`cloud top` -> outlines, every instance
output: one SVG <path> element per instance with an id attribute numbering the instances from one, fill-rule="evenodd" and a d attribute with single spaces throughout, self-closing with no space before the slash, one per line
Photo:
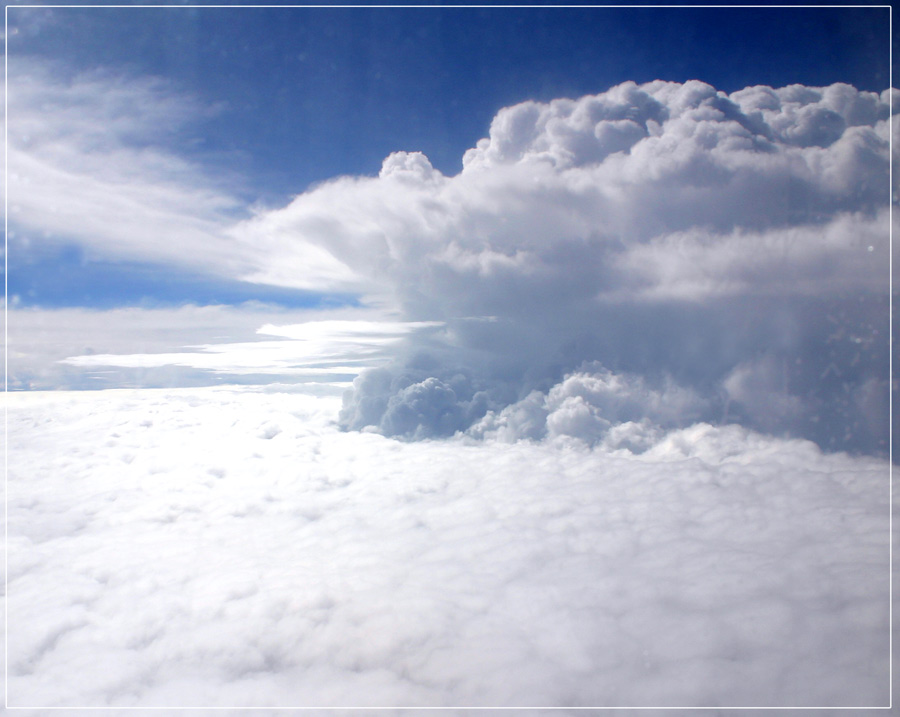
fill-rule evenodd
<path id="1" fill-rule="evenodd" d="M 492 314 L 512 301 L 534 307 L 521 294 L 553 292 L 579 300 L 640 297 L 692 299 L 760 293 L 816 293 L 838 281 L 842 288 L 881 288 L 887 247 L 889 92 L 879 95 L 840 84 L 825 88 L 753 87 L 728 95 L 696 80 L 682 84 L 658 81 L 639 86 L 629 82 L 598 95 L 542 103 L 527 102 L 499 111 L 487 137 L 465 154 L 463 171 L 455 177 L 443 177 L 419 151 L 390 154 L 376 178 L 338 178 L 296 198 L 288 207 L 258 215 L 244 229 L 269 236 L 276 258 L 311 249 L 325 252 L 345 266 L 362 285 L 392 294 L 410 313 L 434 312 L 462 316 Z M 269 266 L 270 278 L 291 284 L 291 277 Z"/>

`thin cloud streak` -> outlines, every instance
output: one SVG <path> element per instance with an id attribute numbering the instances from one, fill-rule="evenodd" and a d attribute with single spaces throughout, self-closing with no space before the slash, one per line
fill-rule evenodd
<path id="1" fill-rule="evenodd" d="M 292 357 L 308 366 L 317 360 L 334 364 L 350 361 L 344 381 L 350 381 L 360 370 L 359 361 L 377 361 L 386 349 L 386 342 L 395 340 L 403 332 L 397 327 L 387 336 L 381 324 L 390 325 L 390 316 L 378 310 L 350 308 L 292 310 L 248 301 L 239 307 L 218 305 L 152 309 L 126 308 L 100 311 L 75 308 L 48 310 L 9 307 L 9 384 L 11 389 L 108 388 L 124 385 L 138 386 L 205 385 L 220 381 L 278 380 L 271 371 L 273 364 L 290 370 Z M 296 327 L 317 322 L 357 329 L 334 342 L 321 335 L 313 341 L 290 340 L 264 341 L 264 332 L 287 333 L 297 336 L 311 330 Z M 373 335 L 367 340 L 362 327 L 374 325 Z M 319 371 L 314 380 L 332 380 Z M 293 372 L 292 380 L 302 379 L 302 372 Z M 216 373 L 213 368 L 223 372 L 232 369 L 239 373 Z M 240 359 L 232 354 L 240 348 Z M 249 371 L 259 372 L 255 380 Z M 171 360 L 181 366 L 166 364 Z"/>
<path id="2" fill-rule="evenodd" d="M 247 213 L 244 204 L 220 178 L 216 180 L 200 166 L 178 155 L 177 145 L 187 126 L 196 123 L 211 111 L 158 80 L 123 76 L 101 71 L 71 75 L 57 65 L 21 59 L 10 61 L 9 110 L 9 216 L 12 251 L 39 251 L 43 243 L 78 244 L 89 256 L 156 262 L 231 277 L 246 271 L 252 264 L 252 248 L 230 238 L 226 232 L 238 216 Z"/>
<path id="3" fill-rule="evenodd" d="M 131 368 L 174 366 L 187 367 L 226 375 L 263 374 L 286 377 L 327 377 L 333 375 L 355 377 L 364 370 L 388 363 L 392 356 L 392 347 L 413 331 L 442 326 L 441 322 L 377 322 L 357 320 L 312 320 L 306 323 L 278 326 L 267 324 L 257 330 L 257 334 L 282 337 L 277 341 L 265 340 L 237 343 L 219 343 L 186 347 L 178 353 L 112 354 L 95 354 L 67 357 L 59 363 L 84 369 L 109 366 Z"/>

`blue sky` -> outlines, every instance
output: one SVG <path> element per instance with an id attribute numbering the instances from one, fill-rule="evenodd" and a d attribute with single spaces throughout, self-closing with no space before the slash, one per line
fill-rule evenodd
<path id="1" fill-rule="evenodd" d="M 460 171 L 462 154 L 484 136 L 497 110 L 528 99 L 541 101 L 597 93 L 623 81 L 700 79 L 728 93 L 756 83 L 777 87 L 792 83 L 820 86 L 843 81 L 865 90 L 881 91 L 888 86 L 888 37 L 886 8 L 737 9 L 733 8 L 571 8 L 567 9 L 463 8 L 48 8 L 11 6 L 9 13 L 10 92 L 16 96 L 18 60 L 52 63 L 51 75 L 61 77 L 99 71 L 126 78 L 160 78 L 171 91 L 195 104 L 184 122 L 146 140 L 193 165 L 236 200 L 236 216 L 254 206 L 282 204 L 314 183 L 340 175 L 375 175 L 387 155 L 398 150 L 423 151 L 437 169 L 450 176 Z M 10 291 L 23 305 L 108 307 L 122 304 L 235 303 L 255 298 L 287 306 L 318 306 L 324 299 L 315 292 L 275 290 L 260 284 L 250 286 L 159 264 L 87 250 L 78 239 L 57 231 L 51 244 L 32 236 L 29 246 L 20 246 L 14 213 L 10 249 Z M 330 291 L 325 303 L 353 301 L 349 295 Z M 12 104 L 9 129 L 16 133 L 16 105 Z"/>
<path id="2" fill-rule="evenodd" d="M 10 20 L 53 12 L 37 32 L 12 36 L 9 49 L 11 56 L 34 54 L 58 59 L 73 71 L 104 67 L 135 74 L 160 76 L 221 110 L 203 125 L 196 156 L 222 160 L 250 181 L 249 194 L 282 196 L 301 191 L 310 183 L 339 174 L 374 174 L 387 154 L 398 149 L 421 150 L 446 174 L 458 172 L 462 153 L 484 134 L 498 109 L 528 99 L 544 101 L 599 92 L 623 81 L 700 79 L 728 93 L 756 83 L 777 86 L 796 83 L 819 86 L 839 81 L 877 92 L 889 86 L 887 8 L 634 8 L 528 9 L 506 8 L 165 8 L 122 8 L 11 9 Z"/>

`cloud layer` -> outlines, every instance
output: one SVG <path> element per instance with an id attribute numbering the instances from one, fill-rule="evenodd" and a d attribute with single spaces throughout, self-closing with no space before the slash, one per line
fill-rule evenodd
<path id="1" fill-rule="evenodd" d="M 130 368 L 175 367 L 181 366 L 231 376 L 245 374 L 265 374 L 281 377 L 354 377 L 363 370 L 386 362 L 390 355 L 390 347 L 408 333 L 441 324 L 437 322 L 399 322 L 355 320 L 326 320 L 318 318 L 298 324 L 276 326 L 267 324 L 255 331 L 259 335 L 276 338 L 237 343 L 216 343 L 192 346 L 175 353 L 113 354 L 96 354 L 68 357 L 59 363 L 80 368 L 111 366 Z"/>
<path id="2" fill-rule="evenodd" d="M 823 452 L 807 441 L 774 439 L 734 426 L 707 425 L 642 434 L 640 450 L 589 450 L 573 438 L 592 424 L 572 398 L 613 406 L 622 419 L 634 415 L 628 398 L 644 393 L 656 398 L 659 420 L 693 398 L 604 375 L 601 381 L 579 374 L 546 399 L 552 438 L 515 444 L 466 438 L 411 442 L 337 429 L 333 420 L 340 400 L 269 387 L 16 393 L 9 396 L 9 705 L 14 707 L 607 706 L 876 706 L 888 703 L 888 463 Z"/>
<path id="3" fill-rule="evenodd" d="M 10 390 L 71 388 L 155 387 L 215 384 L 225 382 L 350 382 L 363 368 L 381 365 L 391 358 L 391 346 L 411 330 L 429 330 L 430 326 L 393 321 L 381 311 L 351 308 L 293 310 L 252 302 L 236 306 L 217 305 L 151 309 L 131 308 L 98 311 L 75 308 L 50 310 L 13 308 L 8 309 L 8 378 Z"/>

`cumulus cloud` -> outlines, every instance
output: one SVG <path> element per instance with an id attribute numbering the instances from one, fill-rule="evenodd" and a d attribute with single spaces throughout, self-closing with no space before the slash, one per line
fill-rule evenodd
<path id="1" fill-rule="evenodd" d="M 254 217 L 244 229 L 271 237 L 273 257 L 310 247 L 329 253 L 375 294 L 392 299 L 407 319 L 445 321 L 442 345 L 407 343 L 389 377 L 361 379 L 344 412 L 346 425 L 406 435 L 444 434 L 526 398 L 532 390 L 546 393 L 587 360 L 621 377 L 638 376 L 655 385 L 664 380 L 703 397 L 708 411 L 767 430 L 788 430 L 830 446 L 877 450 L 886 447 L 886 406 L 861 410 L 863 391 L 887 392 L 890 97 L 839 84 L 828 87 L 750 87 L 729 95 L 701 82 L 659 82 L 625 83 L 598 95 L 508 106 L 497 114 L 486 137 L 465 154 L 463 172 L 450 178 L 435 170 L 420 152 L 398 152 L 387 158 L 378 178 L 339 178 L 297 197 L 289 206 Z M 273 263 L 252 279 L 291 284 L 292 278 Z M 409 400 L 418 405 L 401 421 L 383 419 Z M 836 328 L 856 335 L 852 347 L 832 341 Z M 572 398 L 568 408 L 572 421 L 591 409 Z M 786 368 L 779 382 L 763 377 L 774 364 Z M 774 416 L 763 415 L 767 395 L 775 404 Z M 449 410 L 447 387 L 454 393 L 457 409 Z M 422 410 L 426 395 L 434 398 L 433 410 Z M 840 374 L 840 386 L 828 380 L 829 370 Z"/>
<path id="2" fill-rule="evenodd" d="M 657 428 L 689 423 L 702 417 L 708 410 L 707 402 L 691 390 L 673 384 L 669 381 L 657 388 L 649 386 L 642 377 L 634 375 L 617 375 L 601 366 L 588 364 L 551 388 L 546 395 L 534 390 L 523 400 L 508 406 L 498 413 L 490 411 L 467 432 L 472 436 L 493 437 L 506 441 L 566 436 L 594 445 L 601 442 L 607 447 L 629 446 L 633 450 L 658 434 Z"/>
<path id="3" fill-rule="evenodd" d="M 336 428 L 339 397 L 312 397 L 292 388 L 217 387 L 182 389 L 14 393 L 9 396 L 9 705 L 13 707 L 231 707 L 584 707 L 877 706 L 887 704 L 889 679 L 887 462 L 824 452 L 808 441 L 772 438 L 737 426 L 717 427 L 706 423 L 654 433 L 633 420 L 603 430 L 618 449 L 588 448 L 579 437 L 593 436 L 604 417 L 630 418 L 655 405 L 658 421 L 693 399 L 669 388 L 599 372 L 581 372 L 538 400 L 520 402 L 508 411 L 509 426 L 542 409 L 550 440 L 510 443 L 465 438 L 409 442 Z M 424 396 L 423 411 L 453 405 L 450 387 L 433 380 L 396 393 L 411 411 Z M 401 431 L 415 423 L 388 406 Z"/>

